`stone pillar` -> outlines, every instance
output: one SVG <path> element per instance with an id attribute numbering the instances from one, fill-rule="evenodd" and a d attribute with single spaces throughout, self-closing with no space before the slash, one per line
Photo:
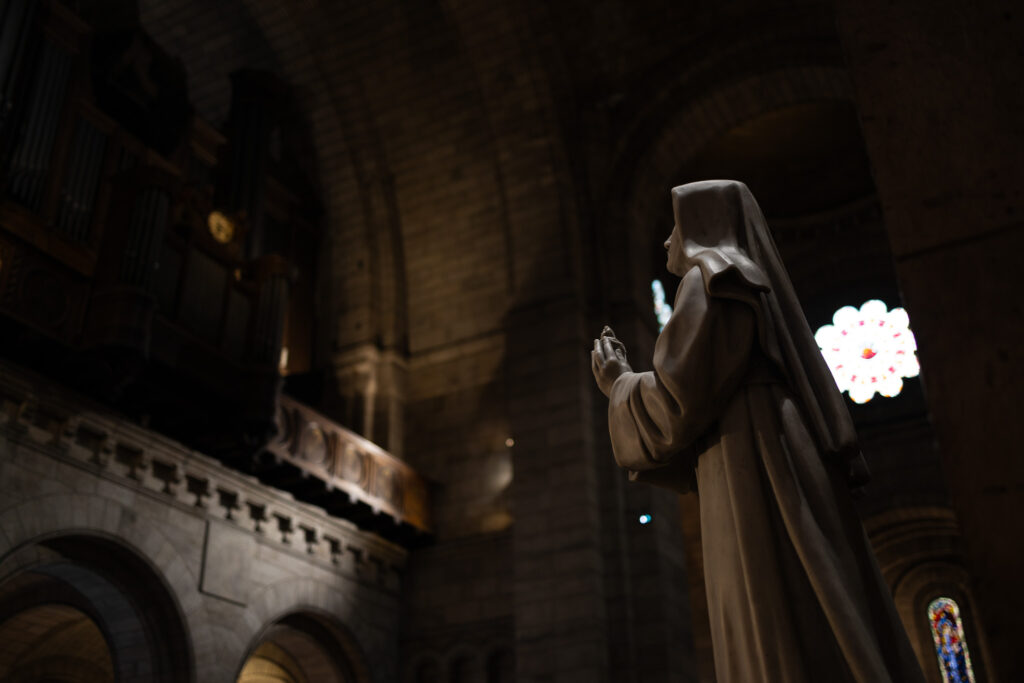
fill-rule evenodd
<path id="1" fill-rule="evenodd" d="M 600 507 L 601 489 L 591 421 L 593 395 L 587 383 L 590 370 L 581 308 L 575 297 L 567 296 L 519 307 L 509 315 L 507 361 L 510 428 L 515 439 L 513 492 L 514 600 L 516 619 L 517 679 L 522 682 L 609 683 L 609 635 Z"/>
<path id="2" fill-rule="evenodd" d="M 676 494 L 627 481 L 627 474 L 615 465 L 608 436 L 606 399 L 596 389 L 591 372 L 589 349 L 600 326 L 587 318 L 575 294 L 566 294 L 514 309 L 509 316 L 506 366 L 511 433 L 514 437 L 512 491 L 517 667 L 519 681 L 646 683 L 693 681 L 695 675 L 684 542 L 679 522 Z M 637 333 L 636 359 L 645 358 L 645 348 Z M 652 515 L 650 524 L 641 525 L 640 514 Z"/>
<path id="3" fill-rule="evenodd" d="M 336 418 L 346 426 L 373 441 L 396 457 L 403 457 L 404 415 L 407 375 L 407 363 L 404 357 L 393 350 L 383 350 L 374 345 L 363 345 L 335 355 L 333 363 L 337 394 L 341 400 L 340 409 L 334 411 Z"/>

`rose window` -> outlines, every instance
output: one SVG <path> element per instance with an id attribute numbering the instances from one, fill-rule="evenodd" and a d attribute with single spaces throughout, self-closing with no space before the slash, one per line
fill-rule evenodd
<path id="1" fill-rule="evenodd" d="M 919 365 L 916 356 L 916 341 L 910 329 L 907 313 L 902 307 L 889 311 L 883 301 L 871 300 L 864 303 L 859 310 L 851 306 L 844 306 L 835 312 L 832 325 L 824 325 L 814 335 L 840 391 L 846 391 L 854 403 L 867 403 L 877 393 L 885 397 L 897 396 L 903 388 L 903 378 L 916 377 L 919 373 Z"/>

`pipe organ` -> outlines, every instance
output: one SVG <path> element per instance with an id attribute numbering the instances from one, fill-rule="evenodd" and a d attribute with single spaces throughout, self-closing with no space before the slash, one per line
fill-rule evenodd
<path id="1" fill-rule="evenodd" d="M 311 176 L 294 172 L 281 139 L 303 134 L 286 85 L 269 73 L 241 69 L 232 76 L 232 106 L 223 132 L 191 113 L 184 69 L 137 27 L 90 25 L 60 1 L 9 0 L 0 10 L 0 315 L 0 353 L 45 372 L 50 368 L 143 422 L 240 469 L 258 474 L 273 438 L 280 433 L 279 399 L 283 374 L 309 372 L 312 358 L 312 296 L 320 215 Z M 388 528 L 401 528 L 404 503 L 390 507 Z M 380 491 L 366 491 L 367 500 L 382 500 Z"/>

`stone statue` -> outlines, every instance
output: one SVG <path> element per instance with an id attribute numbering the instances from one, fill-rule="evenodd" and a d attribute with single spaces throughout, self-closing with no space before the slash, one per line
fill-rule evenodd
<path id="1" fill-rule="evenodd" d="M 616 462 L 636 479 L 682 492 L 696 489 L 699 497 L 705 576 L 716 672 L 719 683 L 923 682 L 923 677 L 850 499 L 848 480 L 866 475 L 851 418 L 814 340 L 757 203 L 744 183 L 708 180 L 672 189 L 675 226 L 667 243 L 669 271 L 681 277 L 672 315 L 656 341 L 652 372 L 634 373 L 627 362 L 625 347 L 608 327 L 594 344 L 591 365 L 599 387 L 609 399 L 609 427 Z"/>

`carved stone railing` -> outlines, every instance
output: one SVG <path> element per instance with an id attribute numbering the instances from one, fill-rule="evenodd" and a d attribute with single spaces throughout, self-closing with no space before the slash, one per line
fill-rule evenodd
<path id="1" fill-rule="evenodd" d="M 371 442 L 283 394 L 279 399 L 277 416 L 278 434 L 257 458 L 253 468 L 262 479 L 294 493 L 297 498 L 325 507 L 328 511 L 352 519 L 362 526 L 376 530 L 387 536 L 407 542 L 430 533 L 429 506 L 429 488 L 427 482 L 409 466 Z"/>
<path id="2" fill-rule="evenodd" d="M 39 377 L 0 360 L 0 438 L 28 447 L 41 455 L 65 462 L 174 506 L 200 513 L 209 519 L 218 519 L 355 579 L 373 584 L 393 594 L 398 591 L 407 552 L 397 545 L 356 527 L 348 520 L 332 518 L 321 510 L 296 500 L 291 494 L 271 488 L 179 443 L 102 410 Z"/>

